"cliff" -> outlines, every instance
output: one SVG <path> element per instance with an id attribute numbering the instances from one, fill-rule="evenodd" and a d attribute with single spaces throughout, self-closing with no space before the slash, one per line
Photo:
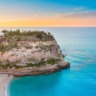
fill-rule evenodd
<path id="1" fill-rule="evenodd" d="M 65 68 L 67 68 L 71 65 L 67 62 L 66 62 L 63 60 L 64 56 L 61 51 L 59 46 L 54 38 L 50 33 L 46 33 L 43 31 L 24 31 L 20 32 L 20 30 L 12 31 L 3 30 L 4 35 L 0 37 L 0 73 L 4 73 L 11 74 L 17 76 L 34 75 L 43 74 L 47 74 L 58 71 Z"/>

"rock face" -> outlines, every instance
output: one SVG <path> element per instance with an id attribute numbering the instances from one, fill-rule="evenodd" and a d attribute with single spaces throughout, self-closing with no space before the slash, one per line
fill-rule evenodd
<path id="1" fill-rule="evenodd" d="M 18 77 L 24 76 L 35 75 L 46 74 L 50 74 L 61 70 L 62 69 L 66 69 L 70 67 L 70 63 L 66 62 L 60 62 L 57 64 L 51 65 L 47 65 L 43 66 L 36 68 L 38 67 L 31 68 L 33 67 L 28 68 L 24 68 L 23 70 L 23 68 L 19 70 L 14 72 L 15 73 L 8 73 Z M 26 71 L 25 72 L 25 70 L 26 70 Z M 30 70 L 30 71 L 29 72 L 29 70 Z"/>
<path id="2" fill-rule="evenodd" d="M 2 64 L 6 64 L 10 62 L 11 63 L 15 63 L 16 61 L 16 65 L 24 66 L 29 63 L 35 64 L 41 61 L 42 60 L 46 61 L 51 58 L 58 59 L 62 59 L 63 61 L 63 55 L 60 50 L 58 45 L 57 45 L 56 41 L 39 42 L 29 42 L 25 41 L 27 42 L 23 42 L 17 43 L 21 46 L 20 47 L 19 49 L 15 48 L 13 48 L 13 49 L 3 53 L 1 51 L 0 54 L 0 62 L 1 60 Z M 30 48 L 26 49 L 28 48 L 24 47 L 25 43 L 27 47 L 30 46 Z"/>
<path id="3" fill-rule="evenodd" d="M 52 73 L 60 70 L 61 69 L 67 68 L 71 65 L 68 62 L 64 62 L 63 60 L 64 56 L 61 51 L 59 46 L 54 38 L 50 33 L 46 33 L 42 31 L 34 31 L 20 32 L 19 30 L 13 31 L 8 31 L 4 30 L 4 36 L 1 36 L 0 39 L 0 72 L 2 72 L 10 74 L 17 76 L 33 75 L 46 74 Z"/>

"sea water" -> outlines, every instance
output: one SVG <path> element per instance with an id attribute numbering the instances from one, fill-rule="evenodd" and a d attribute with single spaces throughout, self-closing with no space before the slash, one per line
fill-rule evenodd
<path id="1" fill-rule="evenodd" d="M 52 33 L 56 39 L 62 51 L 66 56 L 64 59 L 69 62 L 71 63 L 71 65 L 69 69 L 64 70 L 57 72 L 53 74 L 46 75 L 32 76 L 23 77 L 19 78 L 15 78 L 11 83 L 9 87 L 10 96 L 96 96 L 96 28 L 59 28 L 49 28 L 45 27 L 47 28 L 19 28 L 22 30 L 43 30 Z M 8 29 L 17 29 L 15 28 L 5 28 Z"/>

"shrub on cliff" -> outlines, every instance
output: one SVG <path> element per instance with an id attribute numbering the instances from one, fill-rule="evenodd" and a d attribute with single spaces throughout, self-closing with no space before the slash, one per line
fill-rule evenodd
<path id="1" fill-rule="evenodd" d="M 22 36 L 28 37 L 29 35 L 29 37 L 32 36 L 35 38 L 37 39 L 35 40 L 39 39 L 37 40 L 41 39 L 39 40 L 46 40 L 44 41 L 49 40 L 53 40 L 55 38 L 50 34 L 52 33 L 47 32 L 49 33 L 47 33 L 43 31 L 36 31 L 38 30 L 32 31 L 22 31 L 18 30 L 12 31 L 13 30 L 8 31 L 6 30 L 1 31 L 3 32 L 5 37 L 16 36 L 17 36 L 17 37 L 19 41 L 21 37 L 22 39 Z"/>
<path id="2" fill-rule="evenodd" d="M 3 44 L 0 44 L 0 51 L 4 51 L 5 48 Z"/>

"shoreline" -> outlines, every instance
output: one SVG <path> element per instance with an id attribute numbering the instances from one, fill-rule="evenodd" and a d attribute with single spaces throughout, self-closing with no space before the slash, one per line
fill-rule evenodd
<path id="1" fill-rule="evenodd" d="M 6 96 L 5 91 L 6 93 L 7 86 L 13 78 L 13 76 L 12 75 L 4 74 L 0 74 L 0 96 Z M 8 96 L 8 94 L 6 95 Z"/>
<path id="2" fill-rule="evenodd" d="M 22 72 L 24 70 L 25 71 L 25 69 L 24 69 L 20 72 L 16 71 L 18 72 L 12 72 L 14 73 L 10 72 L 0 72 L 0 96 L 10 96 L 8 92 L 8 89 L 7 89 L 11 80 L 15 77 L 13 76 L 18 77 L 27 76 L 38 75 L 45 74 L 49 74 L 59 71 L 63 69 L 66 69 L 70 67 L 70 63 L 66 62 L 61 63 L 56 65 L 51 66 L 53 65 L 49 66 L 48 64 L 48 66 L 44 66 L 40 68 L 36 68 L 36 69 L 32 71 L 32 68 L 31 71 L 28 71 L 28 69 L 26 69 L 26 72 Z"/>
<path id="3" fill-rule="evenodd" d="M 21 68 L 13 71 L 1 72 L 0 73 L 1 74 L 5 74 L 17 77 L 28 76 L 40 75 L 44 74 L 42 75 L 47 74 L 49 74 L 59 71 L 63 69 L 66 69 L 70 67 L 70 63 L 68 62 L 59 62 L 58 64 L 54 64 L 54 65 L 47 64 L 46 66 L 38 67 L 31 67 Z"/>

